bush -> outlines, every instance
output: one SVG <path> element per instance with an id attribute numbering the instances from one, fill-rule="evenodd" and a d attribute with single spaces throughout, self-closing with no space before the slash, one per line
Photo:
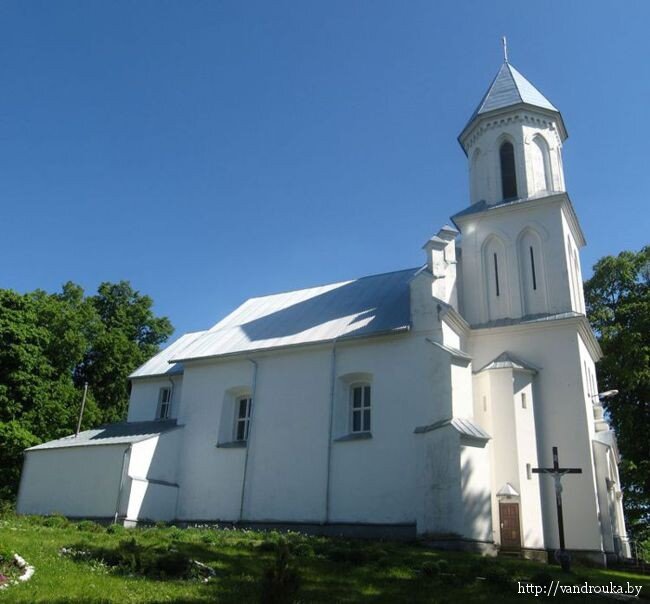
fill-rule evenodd
<path id="1" fill-rule="evenodd" d="M 106 529 L 106 533 L 111 534 L 121 534 L 125 532 L 127 530 L 123 525 L 119 524 L 110 524 Z"/>
<path id="2" fill-rule="evenodd" d="M 92 532 L 99 532 L 103 530 L 101 526 L 95 522 L 88 520 L 84 520 L 77 523 L 76 526 L 77 530 L 81 531 Z"/>
<path id="3" fill-rule="evenodd" d="M 503 587 L 508 586 L 511 581 L 510 573 L 503 567 L 497 564 L 493 564 L 486 568 L 485 575 L 486 581 L 491 584 L 496 586 Z"/>
<path id="4" fill-rule="evenodd" d="M 43 518 L 42 523 L 43 526 L 54 528 L 66 528 L 70 526 L 70 521 L 65 517 L 59 514 L 52 514 L 54 515 L 47 516 Z"/>
<path id="5" fill-rule="evenodd" d="M 274 562 L 264 572 L 262 582 L 262 595 L 261 600 L 263 604 L 279 604 L 293 601 L 299 589 L 301 580 L 300 575 L 297 569 L 293 567 L 290 557 L 289 548 L 287 542 L 280 542 L 277 546 L 276 556 Z"/>
<path id="6" fill-rule="evenodd" d="M 438 576 L 440 572 L 440 568 L 438 562 L 439 561 L 428 561 L 422 564 L 421 571 L 422 575 L 430 578 Z"/>

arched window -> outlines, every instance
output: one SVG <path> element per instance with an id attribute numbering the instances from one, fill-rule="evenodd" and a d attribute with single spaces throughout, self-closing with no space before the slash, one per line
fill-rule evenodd
<path id="1" fill-rule="evenodd" d="M 523 309 L 524 315 L 530 315 L 539 314 L 547 311 L 545 279 L 541 239 L 537 233 L 530 228 L 526 228 L 520 235 L 518 241 L 518 251 Z"/>
<path id="2" fill-rule="evenodd" d="M 483 246 L 483 262 L 486 288 L 488 316 L 490 320 L 508 317 L 510 304 L 509 299 L 508 271 L 507 271 L 505 247 L 502 241 L 498 237 L 491 235 Z"/>
<path id="3" fill-rule="evenodd" d="M 514 150 L 513 143 L 506 141 L 501 144 L 499 152 L 500 158 L 501 178 L 503 198 L 505 201 L 518 198 Z"/>
<path id="4" fill-rule="evenodd" d="M 533 181 L 530 193 L 549 191 L 553 189 L 552 184 L 549 149 L 545 139 L 540 135 L 536 135 L 533 139 L 530 149 L 530 155 L 533 177 Z"/>
<path id="5" fill-rule="evenodd" d="M 481 154 L 480 149 L 476 149 L 472 156 L 470 180 L 470 199 L 472 204 L 480 201 L 480 193 L 482 182 L 481 167 L 482 169 Z"/>

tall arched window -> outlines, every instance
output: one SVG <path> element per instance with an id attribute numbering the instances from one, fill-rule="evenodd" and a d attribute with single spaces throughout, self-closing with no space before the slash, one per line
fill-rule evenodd
<path id="1" fill-rule="evenodd" d="M 506 141 L 501 144 L 499 152 L 500 156 L 501 177 L 503 198 L 505 200 L 515 199 L 518 197 L 515 165 L 514 148 L 512 142 Z"/>
<path id="2" fill-rule="evenodd" d="M 472 204 L 480 201 L 480 193 L 482 182 L 482 177 L 481 170 L 482 166 L 480 149 L 476 149 L 472 155 L 470 181 L 470 199 Z"/>
<path id="3" fill-rule="evenodd" d="M 535 193 L 553 190 L 550 163 L 549 149 L 545 139 L 540 135 L 536 135 L 533 139 L 530 149 L 530 154 L 533 176 L 533 181 L 530 193 Z"/>
<path id="4" fill-rule="evenodd" d="M 533 315 L 543 313 L 547 311 L 545 279 L 545 274 L 542 251 L 542 242 L 537 232 L 530 228 L 525 228 L 518 238 L 518 253 L 523 310 L 523 315 Z"/>
<path id="5" fill-rule="evenodd" d="M 494 320 L 507 317 L 509 314 L 510 300 L 508 277 L 508 272 L 506 262 L 506 258 L 505 247 L 502 241 L 493 234 L 486 241 L 483 246 L 483 263 L 486 288 L 487 306 L 488 316 L 490 320 Z"/>

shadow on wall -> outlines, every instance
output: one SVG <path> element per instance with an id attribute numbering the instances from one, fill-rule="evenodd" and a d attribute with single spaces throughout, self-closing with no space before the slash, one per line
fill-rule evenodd
<path id="1" fill-rule="evenodd" d="M 342 321 L 344 326 L 355 326 L 347 331 L 359 335 L 393 329 L 408 325 L 410 317 L 409 298 L 409 282 L 416 269 L 366 277 L 344 284 L 312 297 L 245 323 L 240 326 L 252 342 L 295 335 L 334 321 Z"/>
<path id="2" fill-rule="evenodd" d="M 492 517 L 490 483 L 490 475 L 487 467 L 480 467 L 470 458 L 464 460 L 461 466 L 461 481 L 463 493 L 464 513 L 464 525 L 466 537 L 472 538 L 481 541 L 493 541 L 492 526 Z M 487 450 L 483 447 L 466 447 L 466 449 L 474 449 L 476 454 L 487 456 Z"/>

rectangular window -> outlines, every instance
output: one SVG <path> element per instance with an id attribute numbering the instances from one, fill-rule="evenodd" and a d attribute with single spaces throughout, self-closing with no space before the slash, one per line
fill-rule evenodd
<path id="1" fill-rule="evenodd" d="M 359 385 L 351 387 L 351 432 L 355 433 L 364 432 L 370 432 L 371 428 L 371 389 L 370 385 Z"/>
<path id="2" fill-rule="evenodd" d="M 530 463 L 526 464 L 526 469 L 527 479 L 530 480 L 532 479 L 532 468 Z"/>
<path id="3" fill-rule="evenodd" d="M 164 387 L 160 388 L 159 395 L 158 406 L 157 419 L 163 420 L 168 418 L 170 414 L 171 406 L 171 387 Z"/>
<path id="4" fill-rule="evenodd" d="M 493 254 L 494 262 L 495 279 L 496 291 L 496 297 L 500 296 L 499 276 L 497 254 L 495 253 Z"/>
<path id="5" fill-rule="evenodd" d="M 488 397 L 484 396 L 482 398 L 483 407 L 483 411 L 486 412 L 487 410 L 487 398 Z"/>
<path id="6" fill-rule="evenodd" d="M 236 400 L 235 430 L 234 441 L 247 441 L 250 427 L 252 403 L 252 399 L 247 397 L 243 397 Z"/>
<path id="7" fill-rule="evenodd" d="M 526 409 L 527 407 L 527 399 L 526 394 L 527 393 L 523 392 L 521 394 L 521 405 L 522 409 Z"/>
<path id="8" fill-rule="evenodd" d="M 533 290 L 537 289 L 535 264 L 533 247 L 531 245 L 530 248 L 530 254 L 531 266 L 532 278 Z"/>

